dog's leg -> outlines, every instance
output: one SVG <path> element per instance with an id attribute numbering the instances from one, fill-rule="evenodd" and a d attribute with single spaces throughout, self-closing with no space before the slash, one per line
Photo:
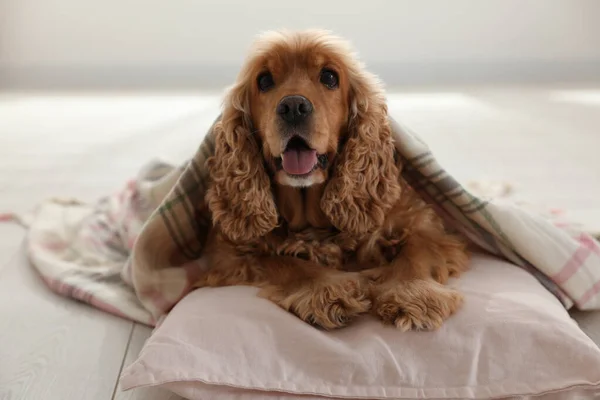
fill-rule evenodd
<path id="1" fill-rule="evenodd" d="M 344 272 L 323 267 L 308 261 L 293 257 L 281 256 L 266 256 L 262 257 L 250 255 L 236 256 L 232 249 L 213 253 L 210 258 L 215 261 L 210 263 L 211 267 L 196 283 L 196 287 L 215 287 L 237 285 L 247 285 L 259 287 L 261 296 L 268 299 L 307 322 L 325 329 L 333 329 L 345 326 L 355 317 L 370 310 L 371 303 L 368 293 L 368 286 L 364 277 L 357 273 Z"/>
<path id="2" fill-rule="evenodd" d="M 370 310 L 371 304 L 366 281 L 360 274 L 335 270 L 323 267 L 301 259 L 289 257 L 268 257 L 259 261 L 264 271 L 264 278 L 260 283 L 262 289 L 260 294 L 309 323 L 327 329 L 333 329 L 345 326 L 357 316 Z"/>
<path id="3" fill-rule="evenodd" d="M 445 233 L 441 224 L 426 223 L 421 226 L 413 226 L 405 238 L 399 252 L 389 264 L 362 272 L 370 280 L 370 291 L 373 304 L 373 312 L 385 322 L 394 325 L 404 331 L 413 329 L 424 330 L 435 330 L 462 305 L 463 298 L 459 292 L 444 285 L 449 276 L 456 276 L 467 268 L 469 257 L 463 242 L 456 237 Z"/>

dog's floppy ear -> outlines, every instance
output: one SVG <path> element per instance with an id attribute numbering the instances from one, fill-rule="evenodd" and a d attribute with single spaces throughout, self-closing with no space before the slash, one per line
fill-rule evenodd
<path id="1" fill-rule="evenodd" d="M 376 77 L 366 72 L 360 64 L 349 66 L 350 100 L 350 108 L 347 140 L 344 145 L 321 200 L 321 208 L 334 226 L 341 231 L 357 235 L 368 233 L 382 225 L 388 211 L 400 197 L 399 170 L 394 161 L 394 148 L 383 90 Z"/>
<path id="2" fill-rule="evenodd" d="M 206 196 L 206 200 L 212 215 L 213 223 L 219 226 L 224 235 L 234 242 L 248 242 L 263 236 L 277 226 L 278 216 L 272 193 L 270 180 L 265 170 L 263 159 L 260 149 L 252 134 L 248 90 L 245 79 L 239 79 L 237 84 L 231 88 L 225 100 L 222 118 L 215 126 L 215 154 L 207 162 L 211 180 Z"/>

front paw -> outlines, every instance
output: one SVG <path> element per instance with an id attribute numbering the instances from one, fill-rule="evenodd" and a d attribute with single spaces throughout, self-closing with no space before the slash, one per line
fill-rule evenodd
<path id="1" fill-rule="evenodd" d="M 349 273 L 335 273 L 300 285 L 291 290 L 284 291 L 273 288 L 265 288 L 261 294 L 273 301 L 281 307 L 293 313 L 306 322 L 318 327 L 328 330 L 344 327 L 358 315 L 368 312 L 371 307 L 371 302 L 366 284 L 359 274 Z"/>
<path id="2" fill-rule="evenodd" d="M 417 330 L 435 330 L 441 327 L 445 320 L 461 307 L 463 300 L 462 295 L 457 291 L 432 280 L 413 280 L 405 282 L 400 282 L 395 285 L 377 288 L 374 292 L 373 309 L 374 313 L 382 319 L 385 323 L 392 324 L 402 331 Z"/>

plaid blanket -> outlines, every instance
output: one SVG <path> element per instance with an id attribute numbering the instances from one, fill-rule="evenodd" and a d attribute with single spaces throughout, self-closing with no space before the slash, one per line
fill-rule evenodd
<path id="1" fill-rule="evenodd" d="M 211 224 L 210 216 L 197 205 L 202 204 L 209 177 L 203 163 L 214 152 L 214 136 L 211 128 L 205 137 L 194 157 L 179 167 L 153 160 L 141 170 L 137 178 L 127 183 L 122 191 L 99 200 L 96 204 L 83 204 L 77 201 L 51 200 L 41 203 L 33 213 L 20 218 L 29 229 L 25 246 L 31 261 L 49 287 L 59 293 L 82 301 L 109 312 L 149 325 L 154 325 L 189 291 L 199 272 L 206 268 L 202 253 L 203 243 Z M 529 271 L 568 308 L 575 306 L 580 309 L 600 309 L 600 246 L 593 236 L 596 232 L 588 232 L 561 219 L 561 214 L 554 211 L 546 214 L 528 211 L 525 207 L 473 195 L 440 166 L 426 144 L 408 129 L 391 120 L 398 154 L 405 162 L 403 176 L 422 197 L 433 206 L 449 225 L 463 233 L 472 243 Z"/>

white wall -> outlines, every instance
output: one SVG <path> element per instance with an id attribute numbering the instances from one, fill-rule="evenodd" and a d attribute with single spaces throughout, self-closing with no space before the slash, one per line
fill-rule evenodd
<path id="1" fill-rule="evenodd" d="M 231 80 L 253 36 L 260 31 L 273 28 L 326 27 L 351 39 L 365 60 L 390 84 L 589 79 L 600 77 L 600 0 L 375 0 L 264 0 L 260 1 L 222 0 L 0 0 L 0 84 L 7 86 L 179 86 L 202 85 L 220 86 Z"/>

